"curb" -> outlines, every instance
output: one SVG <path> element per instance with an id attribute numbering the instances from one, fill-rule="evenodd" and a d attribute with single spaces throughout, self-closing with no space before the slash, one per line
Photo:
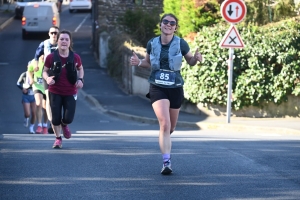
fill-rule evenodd
<path id="1" fill-rule="evenodd" d="M 262 132 L 270 134 L 283 134 L 296 135 L 300 135 L 300 130 L 292 129 L 289 128 L 271 127 L 256 126 L 244 125 L 238 124 L 240 125 L 221 123 L 217 123 L 197 122 L 195 123 L 183 121 L 178 121 L 177 123 L 177 127 L 183 127 L 198 128 L 201 130 L 217 130 L 222 131 L 227 130 L 225 131 L 246 132 L 251 132 L 255 133 L 258 132 Z M 128 114 L 112 110 L 108 110 L 103 107 L 93 96 L 87 94 L 81 89 L 79 90 L 78 91 L 79 95 L 82 95 L 87 102 L 101 111 L 101 112 L 109 114 L 117 117 L 122 119 L 131 120 L 143 123 L 154 124 L 158 124 L 158 120 L 156 119 L 144 117 L 133 115 Z"/>
<path id="2" fill-rule="evenodd" d="M 14 20 L 14 16 L 10 18 L 0 25 L 0 30 L 4 29 L 6 26 Z"/>

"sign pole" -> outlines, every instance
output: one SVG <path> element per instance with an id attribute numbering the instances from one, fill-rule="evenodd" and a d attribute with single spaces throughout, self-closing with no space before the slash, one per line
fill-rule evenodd
<path id="1" fill-rule="evenodd" d="M 233 71 L 233 64 L 234 52 L 234 48 L 229 48 L 229 52 L 228 69 L 228 84 L 227 101 L 227 123 L 230 123 L 231 109 L 232 92 L 232 87 Z"/>
<path id="2" fill-rule="evenodd" d="M 243 20 L 246 14 L 247 10 L 246 4 L 245 4 L 243 0 L 225 0 L 221 5 L 221 14 L 224 19 L 231 24 L 230 28 L 226 33 L 219 46 L 223 48 L 229 48 L 228 72 L 228 76 L 227 107 L 227 123 L 230 123 L 231 112 L 232 94 L 233 69 L 234 49 L 235 48 L 244 48 L 244 46 L 243 42 L 240 37 L 236 28 L 235 29 L 235 24 Z"/>

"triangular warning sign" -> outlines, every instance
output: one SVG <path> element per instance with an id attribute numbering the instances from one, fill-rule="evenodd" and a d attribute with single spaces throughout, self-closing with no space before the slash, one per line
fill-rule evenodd
<path id="1" fill-rule="evenodd" d="M 228 30 L 222 40 L 219 46 L 223 48 L 244 48 L 245 45 L 244 44 L 235 26 L 232 25 Z"/>

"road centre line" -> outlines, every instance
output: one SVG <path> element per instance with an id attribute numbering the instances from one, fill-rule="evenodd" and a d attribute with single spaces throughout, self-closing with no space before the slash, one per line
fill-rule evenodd
<path id="1" fill-rule="evenodd" d="M 77 32 L 81 27 L 86 20 L 90 14 L 87 14 L 85 18 L 83 20 L 75 30 L 74 32 Z"/>

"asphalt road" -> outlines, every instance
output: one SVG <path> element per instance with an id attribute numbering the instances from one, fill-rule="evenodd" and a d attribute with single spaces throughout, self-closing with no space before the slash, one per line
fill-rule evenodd
<path id="1" fill-rule="evenodd" d="M 161 176 L 160 171 L 162 166 L 158 143 L 158 126 L 154 124 L 146 124 L 117 118 L 103 113 L 83 100 L 83 96 L 79 96 L 75 118 L 70 127 L 74 134 L 70 140 L 63 139 L 63 149 L 51 149 L 54 139 L 54 135 L 32 135 L 22 126 L 23 116 L 20 91 L 15 85 L 19 74 L 26 69 L 26 63 L 33 58 L 34 52 L 39 43 L 48 37 L 35 36 L 30 40 L 23 41 L 21 35 L 20 20 L 15 20 L 0 33 L 0 65 L 1 69 L 0 78 L 0 89 L 2 93 L 0 101 L 0 199 L 8 200 L 15 199 L 29 199 L 33 200 L 48 199 L 118 199 L 122 200 L 145 199 L 179 199 L 218 199 L 222 200 L 241 199 L 300 199 L 300 137 L 296 135 L 289 135 L 267 134 L 262 132 L 252 133 L 240 133 L 225 131 L 203 131 L 180 128 L 172 136 L 173 143 L 172 158 L 173 176 Z M 65 10 L 62 14 L 62 27 L 73 32 L 75 50 L 81 55 L 85 70 L 95 71 L 99 69 L 90 49 L 91 31 L 91 21 L 88 13 L 69 13 Z"/>

